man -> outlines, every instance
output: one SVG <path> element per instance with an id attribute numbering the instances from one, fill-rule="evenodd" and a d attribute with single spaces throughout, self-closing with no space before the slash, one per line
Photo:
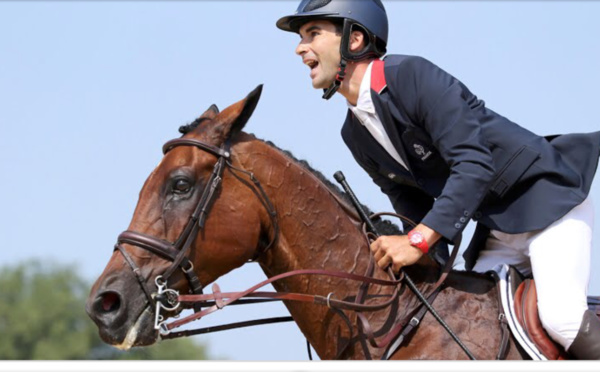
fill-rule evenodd
<path id="1" fill-rule="evenodd" d="M 394 271 L 415 263 L 438 240 L 454 242 L 471 218 L 479 222 L 472 242 L 465 252 L 465 267 L 482 273 L 490 270 L 500 263 L 507 263 L 536 278 L 540 316 L 543 325 L 552 338 L 578 359 L 600 359 L 600 320 L 588 310 L 586 300 L 589 277 L 593 208 L 588 195 L 600 154 L 600 133 L 563 135 L 544 138 L 530 132 L 489 109 L 458 80 L 424 58 L 402 55 L 390 55 L 381 60 L 386 51 L 388 28 L 386 11 L 380 0 L 303 0 L 294 15 L 281 18 L 277 23 L 277 28 L 300 34 L 301 40 L 295 51 L 309 68 L 313 87 L 325 91 L 324 98 L 328 99 L 337 92 L 347 99 L 349 110 L 341 134 L 356 160 L 390 199 L 396 211 L 421 223 L 405 236 L 380 237 L 370 247 L 381 269 L 391 265 Z"/>

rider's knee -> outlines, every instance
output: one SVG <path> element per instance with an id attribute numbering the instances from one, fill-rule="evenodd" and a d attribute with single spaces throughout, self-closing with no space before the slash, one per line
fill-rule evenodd
<path id="1" fill-rule="evenodd" d="M 567 349 L 575 338 L 580 327 L 582 316 L 586 309 L 585 307 L 583 308 L 571 306 L 566 306 L 563 303 L 562 306 L 556 306 L 548 308 L 539 307 L 539 314 L 542 325 L 552 339 Z"/>

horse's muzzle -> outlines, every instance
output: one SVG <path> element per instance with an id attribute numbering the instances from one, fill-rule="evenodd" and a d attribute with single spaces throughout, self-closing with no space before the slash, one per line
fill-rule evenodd
<path id="1" fill-rule="evenodd" d="M 86 312 L 98 327 L 100 336 L 104 342 L 113 345 L 128 345 L 122 348 L 128 348 L 132 346 L 153 344 L 157 338 L 157 334 L 152 325 L 152 317 L 142 316 L 145 309 L 149 309 L 145 296 L 141 293 L 131 293 L 134 286 L 118 285 L 124 281 L 118 279 L 104 281 L 111 284 L 107 286 L 102 286 L 90 294 L 86 304 Z"/>

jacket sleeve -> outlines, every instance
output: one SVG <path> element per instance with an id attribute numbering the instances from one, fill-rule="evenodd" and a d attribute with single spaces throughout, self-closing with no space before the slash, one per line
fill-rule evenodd
<path id="1" fill-rule="evenodd" d="M 482 103 L 462 83 L 430 62 L 420 57 L 411 57 L 400 64 L 391 87 L 393 92 L 402 92 L 404 104 L 409 104 L 405 109 L 414 117 L 414 122 L 428 133 L 441 156 L 450 168 L 450 174 L 441 193 L 421 222 L 438 232 L 452 242 L 464 229 L 485 196 L 494 177 L 495 172 L 490 151 L 487 147 L 481 131 L 481 124 L 472 110 Z"/>

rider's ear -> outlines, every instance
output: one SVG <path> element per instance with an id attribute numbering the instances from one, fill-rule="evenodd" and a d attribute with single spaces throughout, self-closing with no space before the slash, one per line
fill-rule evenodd
<path id="1" fill-rule="evenodd" d="M 354 30 L 350 35 L 350 45 L 349 45 L 351 52 L 355 53 L 359 52 L 365 48 L 366 44 L 365 34 L 361 31 L 357 30 Z"/>
<path id="2" fill-rule="evenodd" d="M 221 141 L 234 136 L 241 131 L 249 119 L 257 105 L 262 91 L 262 83 L 246 96 L 246 98 L 228 107 L 219 114 L 217 116 L 215 120 L 218 124 L 213 127 L 217 130 Z"/>

